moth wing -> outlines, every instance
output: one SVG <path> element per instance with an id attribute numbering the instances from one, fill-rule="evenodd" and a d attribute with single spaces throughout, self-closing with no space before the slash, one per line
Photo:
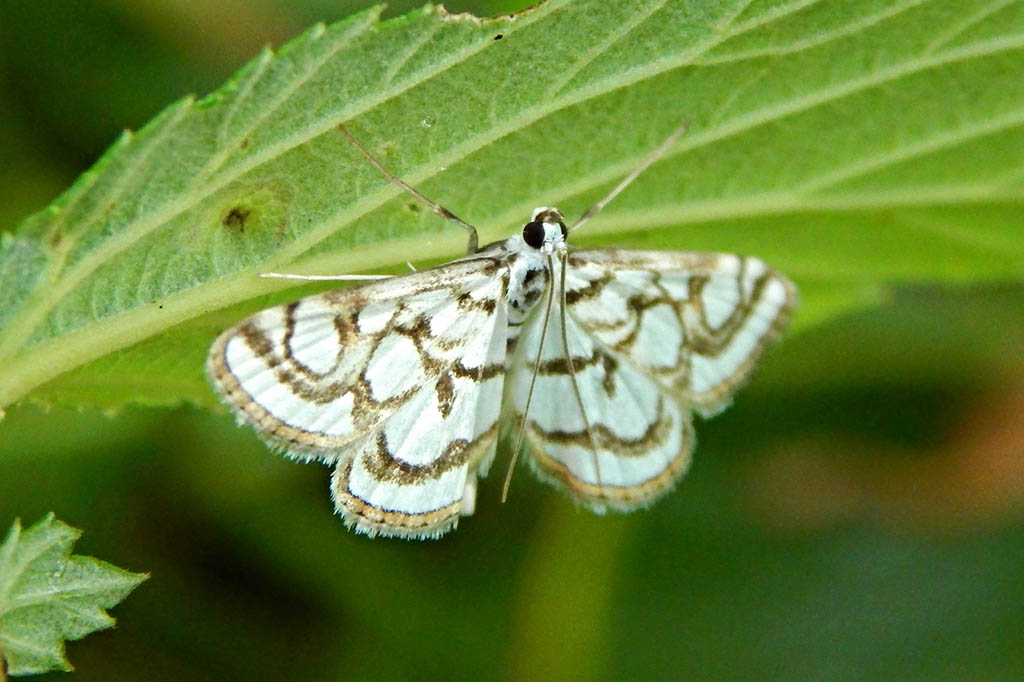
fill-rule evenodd
<path id="1" fill-rule="evenodd" d="M 704 415 L 711 415 L 726 407 L 732 395 L 746 379 L 767 346 L 780 334 L 798 300 L 794 284 L 759 259 L 728 254 L 681 252 L 650 252 L 609 249 L 572 252 L 569 257 L 570 268 L 567 274 L 567 297 L 569 313 L 605 347 L 650 375 Z"/>
<path id="2" fill-rule="evenodd" d="M 515 359 L 510 364 L 511 380 L 507 390 L 509 403 L 521 421 L 532 380 L 534 385 L 525 426 L 525 441 L 530 451 L 529 461 L 539 477 L 563 489 L 586 506 L 599 513 L 609 508 L 626 511 L 649 503 L 667 491 L 688 466 L 694 441 L 689 412 L 666 387 L 600 345 L 599 341 L 570 316 L 566 317 L 566 338 L 573 357 L 571 368 L 566 358 L 557 306 L 551 312 L 539 365 L 536 361 L 542 327 L 543 311 L 522 328 Z M 573 371 L 580 401 L 576 399 Z"/>
<path id="3" fill-rule="evenodd" d="M 557 303 L 550 316 L 525 432 L 537 472 L 597 511 L 608 508 L 627 510 L 646 505 L 666 492 L 687 469 L 695 439 L 690 415 L 694 406 L 706 415 L 722 408 L 770 340 L 778 333 L 796 300 L 793 285 L 759 261 L 729 255 L 595 250 L 569 253 L 566 280 L 565 342 L 561 337 L 561 314 Z M 538 313 L 524 329 L 517 347 L 511 404 L 522 417 L 539 347 L 543 315 Z"/>
<path id="4" fill-rule="evenodd" d="M 335 502 L 346 523 L 367 534 L 433 538 L 454 526 L 460 513 L 471 513 L 477 472 L 485 469 L 494 450 L 504 374 L 507 270 L 498 258 L 478 258 L 450 263 L 433 269 L 314 296 L 258 313 L 221 335 L 212 346 L 206 367 L 213 383 L 240 420 L 251 424 L 267 441 L 295 457 L 337 463 L 331 487 Z"/>

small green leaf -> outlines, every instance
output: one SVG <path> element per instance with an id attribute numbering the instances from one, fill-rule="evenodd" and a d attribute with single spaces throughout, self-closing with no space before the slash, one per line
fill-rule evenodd
<path id="1" fill-rule="evenodd" d="M 148 576 L 129 572 L 97 559 L 71 554 L 71 548 L 82 532 L 58 521 L 52 513 L 23 532 L 19 520 L 15 521 L 0 550 L 0 656 L 5 657 L 11 674 L 24 674 L 73 669 L 65 657 L 64 640 L 77 640 L 96 630 L 112 627 L 115 621 L 104 611 L 122 600 Z"/>
<path id="2" fill-rule="evenodd" d="M 558 205 L 567 215 L 580 214 L 683 121 L 690 127 L 674 149 L 573 238 L 575 244 L 735 252 L 760 256 L 793 278 L 803 294 L 793 329 L 819 323 L 845 310 L 884 301 L 891 283 L 1020 281 L 1024 276 L 1020 215 L 1024 194 L 1024 0 L 954 0 L 751 0 L 551 0 L 517 14 L 483 20 L 430 7 L 384 22 L 373 9 L 328 27 L 316 26 L 278 51 L 262 53 L 211 96 L 177 102 L 137 133 L 127 133 L 49 209 L 29 218 L 0 246 L 0 407 L 24 398 L 106 406 L 213 401 L 202 370 L 206 350 L 216 333 L 263 303 L 299 295 L 284 282 L 256 278 L 258 272 L 352 273 L 459 255 L 464 234 L 418 206 L 366 163 L 336 130 L 342 122 L 396 174 L 480 227 L 483 242 L 507 236 L 537 205 Z"/>

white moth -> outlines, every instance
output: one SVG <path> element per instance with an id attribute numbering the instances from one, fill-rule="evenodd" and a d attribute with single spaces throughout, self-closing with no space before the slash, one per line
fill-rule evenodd
<path id="1" fill-rule="evenodd" d="M 491 465 L 503 423 L 516 428 L 535 472 L 593 511 L 630 510 L 647 505 L 668 491 L 687 469 L 694 442 L 692 411 L 708 416 L 723 408 L 767 345 L 780 331 L 797 299 L 793 283 L 757 259 L 727 254 L 571 249 L 562 213 L 552 207 L 537 208 L 519 234 L 478 250 L 475 229 L 387 172 L 342 126 L 341 130 L 385 176 L 470 232 L 469 256 L 437 267 L 317 295 L 260 312 L 223 333 L 212 345 L 207 365 L 212 382 L 241 420 L 251 424 L 266 440 L 295 458 L 321 460 L 334 466 L 331 488 L 335 505 L 347 525 L 369 535 L 433 539 L 455 527 L 460 516 L 473 513 L 477 480 Z M 680 127 L 605 198 L 573 225 L 573 230 L 598 211 L 670 147 Z"/>

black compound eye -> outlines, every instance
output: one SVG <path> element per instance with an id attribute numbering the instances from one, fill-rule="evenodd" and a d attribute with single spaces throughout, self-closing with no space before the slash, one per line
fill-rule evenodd
<path id="1" fill-rule="evenodd" d="M 543 245 L 545 234 L 545 228 L 541 222 L 533 221 L 526 224 L 523 229 L 523 240 L 530 246 L 538 249 Z"/>
<path id="2" fill-rule="evenodd" d="M 564 222 L 560 221 L 559 220 L 560 229 L 561 227 L 561 232 L 563 239 L 567 239 L 568 235 L 568 230 Z"/>

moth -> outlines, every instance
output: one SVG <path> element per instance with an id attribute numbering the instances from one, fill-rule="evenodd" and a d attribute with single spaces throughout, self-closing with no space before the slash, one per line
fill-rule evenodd
<path id="1" fill-rule="evenodd" d="M 780 332 L 797 300 L 794 284 L 759 259 L 728 254 L 571 248 L 567 238 L 661 156 L 682 132 L 681 126 L 605 197 L 570 227 L 556 208 L 538 207 L 519 233 L 479 249 L 475 228 L 388 172 L 342 125 L 340 131 L 384 176 L 469 232 L 468 256 L 443 265 L 316 295 L 260 312 L 221 334 L 211 347 L 206 368 L 214 386 L 233 411 L 273 446 L 298 459 L 322 461 L 335 467 L 330 486 L 336 509 L 349 527 L 364 534 L 424 539 L 441 536 L 474 511 L 477 483 L 493 462 L 503 426 L 517 435 L 513 458 L 523 449 L 534 472 L 594 512 L 627 511 L 648 505 L 666 493 L 687 470 L 694 444 L 693 412 L 708 417 L 725 407 L 766 347 Z"/>

